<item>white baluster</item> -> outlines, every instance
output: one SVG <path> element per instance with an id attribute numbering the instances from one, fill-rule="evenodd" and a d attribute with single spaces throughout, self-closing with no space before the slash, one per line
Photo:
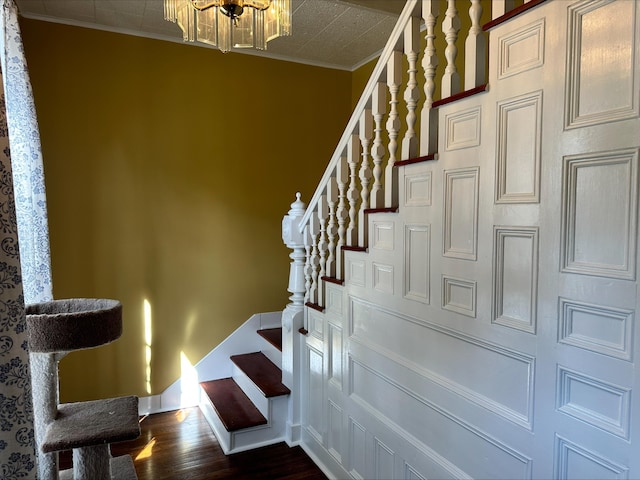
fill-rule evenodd
<path id="1" fill-rule="evenodd" d="M 404 98 L 407 108 L 407 114 L 406 119 L 407 129 L 402 144 L 402 149 L 401 158 L 405 160 L 414 158 L 418 156 L 418 139 L 415 130 L 416 117 L 415 110 L 420 97 L 420 93 L 417 80 L 417 62 L 420 49 L 420 27 L 421 19 L 417 17 L 411 17 L 405 28 L 404 35 L 404 47 L 408 62 L 408 82 L 404 94 Z"/>
<path id="2" fill-rule="evenodd" d="M 371 208 L 380 208 L 384 207 L 384 191 L 382 187 L 382 165 L 385 154 L 385 150 L 382 137 L 383 127 L 383 119 L 386 112 L 387 97 L 386 90 L 386 85 L 382 82 L 378 82 L 375 87 L 372 99 L 372 111 L 375 124 L 373 146 L 371 150 L 374 165 L 373 172 L 373 183 L 371 191 L 370 202 Z"/>
<path id="3" fill-rule="evenodd" d="M 348 215 L 348 210 L 346 206 L 346 192 L 349 181 L 349 169 L 346 157 L 341 157 L 336 170 L 336 179 L 338 187 L 338 205 L 336 214 L 338 225 L 338 239 L 336 245 L 336 278 L 344 280 L 343 261 L 343 255 L 342 248 L 345 244 L 346 227 L 345 226 Z"/>
<path id="4" fill-rule="evenodd" d="M 318 247 L 319 225 L 318 219 L 316 215 L 312 215 L 309 221 L 309 231 L 311 246 L 310 267 L 311 265 L 311 285 L 309 291 L 309 302 L 319 305 L 318 287 L 319 281 L 318 275 L 320 260 L 318 253 Z"/>
<path id="5" fill-rule="evenodd" d="M 469 90 L 486 83 L 486 53 L 487 49 L 486 36 L 480 24 L 480 20 L 482 13 L 482 6 L 480 0 L 471 0 L 471 5 L 469 9 L 469 14 L 471 21 L 471 26 L 465 44 L 465 90 Z"/>
<path id="6" fill-rule="evenodd" d="M 397 148 L 397 139 L 401 125 L 398 112 L 398 94 L 402 79 L 402 53 L 394 50 L 391 55 L 387 64 L 387 84 L 390 94 L 390 110 L 387 122 L 387 130 L 389 138 L 389 159 L 385 171 L 385 207 L 392 207 L 397 205 L 397 188 L 395 185 L 397 182 L 397 173 L 395 167 Z"/>
<path id="7" fill-rule="evenodd" d="M 422 61 L 422 65 L 425 73 L 425 100 L 421 114 L 421 131 L 420 138 L 421 144 L 420 155 L 425 156 L 431 154 L 436 153 L 437 149 L 438 120 L 437 115 L 437 110 L 433 110 L 432 106 L 436 84 L 435 79 L 436 69 L 438 62 L 434 40 L 435 40 L 435 27 L 439 13 L 439 0 L 423 0 L 422 7 L 422 14 L 426 27 L 426 42 L 425 53 Z"/>
<path id="8" fill-rule="evenodd" d="M 303 232 L 303 239 L 306 258 L 305 259 L 304 273 L 305 283 L 305 295 L 304 300 L 305 304 L 311 302 L 312 268 L 312 241 L 311 236 L 310 229 L 309 225 L 305 225 Z"/>
<path id="9" fill-rule="evenodd" d="M 358 244 L 361 248 L 367 246 L 368 227 L 365 210 L 369 209 L 369 184 L 371 176 L 371 171 L 369 158 L 370 150 L 370 144 L 373 134 L 373 117 L 371 109 L 365 109 L 362 115 L 359 123 L 360 131 L 359 136 L 362 148 L 362 159 L 360 163 L 359 175 L 361 187 L 361 197 L 358 219 Z"/>
<path id="10" fill-rule="evenodd" d="M 325 284 L 322 279 L 326 276 L 326 263 L 327 251 L 326 230 L 326 226 L 328 218 L 328 208 L 326 195 L 321 195 L 318 204 L 318 210 L 317 210 L 319 229 L 318 238 L 318 243 L 319 265 L 317 277 L 318 289 L 317 301 L 316 303 L 321 306 L 324 306 L 324 288 Z"/>
<path id="11" fill-rule="evenodd" d="M 514 8 L 515 4 L 515 0 L 492 0 L 492 20 L 502 16 Z"/>
<path id="12" fill-rule="evenodd" d="M 460 77 L 456 67 L 455 62 L 457 55 L 457 48 L 456 43 L 458 36 L 458 32 L 460 28 L 460 20 L 457 14 L 455 0 L 448 0 L 448 7 L 445 14 L 445 18 L 443 22 L 442 28 L 447 44 L 445 51 L 445 56 L 447 60 L 447 64 L 445 70 L 442 81 L 442 98 L 446 98 L 460 92 Z"/>
<path id="13" fill-rule="evenodd" d="M 327 185 L 327 204 L 329 209 L 327 227 L 326 231 L 328 244 L 328 254 L 326 264 L 326 270 L 325 275 L 332 278 L 336 278 L 336 260 L 337 256 L 336 247 L 337 222 L 336 213 L 336 206 L 339 194 L 336 178 L 331 176 Z"/>
<path id="14" fill-rule="evenodd" d="M 356 174 L 360 151 L 359 150 L 359 140 L 357 135 L 351 135 L 347 147 L 347 161 L 349 169 L 349 176 L 350 180 L 347 195 L 349 206 L 349 224 L 346 233 L 346 246 L 357 246 L 358 238 L 357 211 L 357 203 L 359 198 L 359 194 L 357 187 Z"/>

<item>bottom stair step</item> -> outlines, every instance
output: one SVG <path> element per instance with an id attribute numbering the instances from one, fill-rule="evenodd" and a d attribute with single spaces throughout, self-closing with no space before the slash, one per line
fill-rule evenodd
<path id="1" fill-rule="evenodd" d="M 232 378 L 226 378 L 199 383 L 207 395 L 227 431 L 231 432 L 243 429 L 267 424 L 267 420 Z"/>

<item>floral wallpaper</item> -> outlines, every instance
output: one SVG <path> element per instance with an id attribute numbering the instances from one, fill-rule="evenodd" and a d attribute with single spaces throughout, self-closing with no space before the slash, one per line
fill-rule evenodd
<path id="1" fill-rule="evenodd" d="M 4 96 L 4 92 L 0 92 L 0 478 L 6 480 L 36 478 L 33 415 L 31 397 L 31 385 L 28 358 L 26 324 L 16 218 L 11 163 Z"/>

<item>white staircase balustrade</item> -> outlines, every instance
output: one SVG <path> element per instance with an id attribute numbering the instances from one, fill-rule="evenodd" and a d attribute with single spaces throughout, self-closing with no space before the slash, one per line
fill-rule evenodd
<path id="1" fill-rule="evenodd" d="M 370 155 L 370 146 L 373 133 L 373 116 L 370 109 L 365 109 L 361 117 L 359 127 L 359 137 L 361 145 L 361 159 L 359 172 L 360 186 L 360 205 L 358 213 L 358 225 L 364 225 L 366 221 L 366 211 L 369 207 L 369 186 L 371 175 L 371 171 L 369 159 Z M 363 228 L 358 228 L 358 247 L 366 247 L 368 230 Z"/>
<path id="2" fill-rule="evenodd" d="M 486 58 L 487 46 L 486 35 L 480 24 L 480 19 L 483 11 L 481 3 L 481 0 L 471 0 L 471 5 L 469 9 L 469 14 L 471 21 L 471 26 L 465 44 L 465 90 L 470 90 L 486 82 Z"/>
<path id="3" fill-rule="evenodd" d="M 436 152 L 437 138 L 438 131 L 437 126 L 437 110 L 432 108 L 436 86 L 435 78 L 438 61 L 435 45 L 435 28 L 439 11 L 439 0 L 423 0 L 422 9 L 422 14 L 426 27 L 426 45 L 422 65 L 424 70 L 425 78 L 424 90 L 425 94 L 425 100 L 421 115 L 420 148 L 420 156 L 426 156 Z"/>
<path id="4" fill-rule="evenodd" d="M 460 17 L 459 19 L 455 0 L 448 0 L 448 5 L 443 22 L 442 27 L 447 45 L 445 51 L 445 55 L 447 62 L 442 80 L 442 97 L 445 98 L 451 96 L 460 92 L 460 76 L 457 70 L 455 63 L 457 57 L 458 49 L 456 45 L 460 28 Z"/>
<path id="5" fill-rule="evenodd" d="M 385 203 L 384 207 L 392 207 L 397 201 L 396 191 L 394 187 L 397 177 L 397 173 L 394 167 L 397 160 L 397 155 L 398 145 L 397 140 L 401 126 L 398 110 L 398 105 L 399 101 L 398 96 L 402 81 L 402 53 L 394 50 L 391 54 L 387 64 L 387 71 L 386 80 L 390 96 L 390 110 L 386 126 L 389 139 L 388 149 L 389 153 L 389 159 L 385 171 Z"/>

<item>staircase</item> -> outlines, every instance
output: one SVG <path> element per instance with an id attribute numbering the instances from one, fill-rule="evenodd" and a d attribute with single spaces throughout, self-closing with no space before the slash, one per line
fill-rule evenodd
<path id="1" fill-rule="evenodd" d="M 199 382 L 202 390 L 200 407 L 205 417 L 211 426 L 225 454 L 230 454 L 283 441 L 284 437 L 288 397 L 291 391 L 282 382 L 281 360 L 282 344 L 282 328 L 278 327 L 257 329 L 253 333 L 262 341 L 261 350 L 230 355 L 228 360 L 232 366 L 231 376 Z"/>

